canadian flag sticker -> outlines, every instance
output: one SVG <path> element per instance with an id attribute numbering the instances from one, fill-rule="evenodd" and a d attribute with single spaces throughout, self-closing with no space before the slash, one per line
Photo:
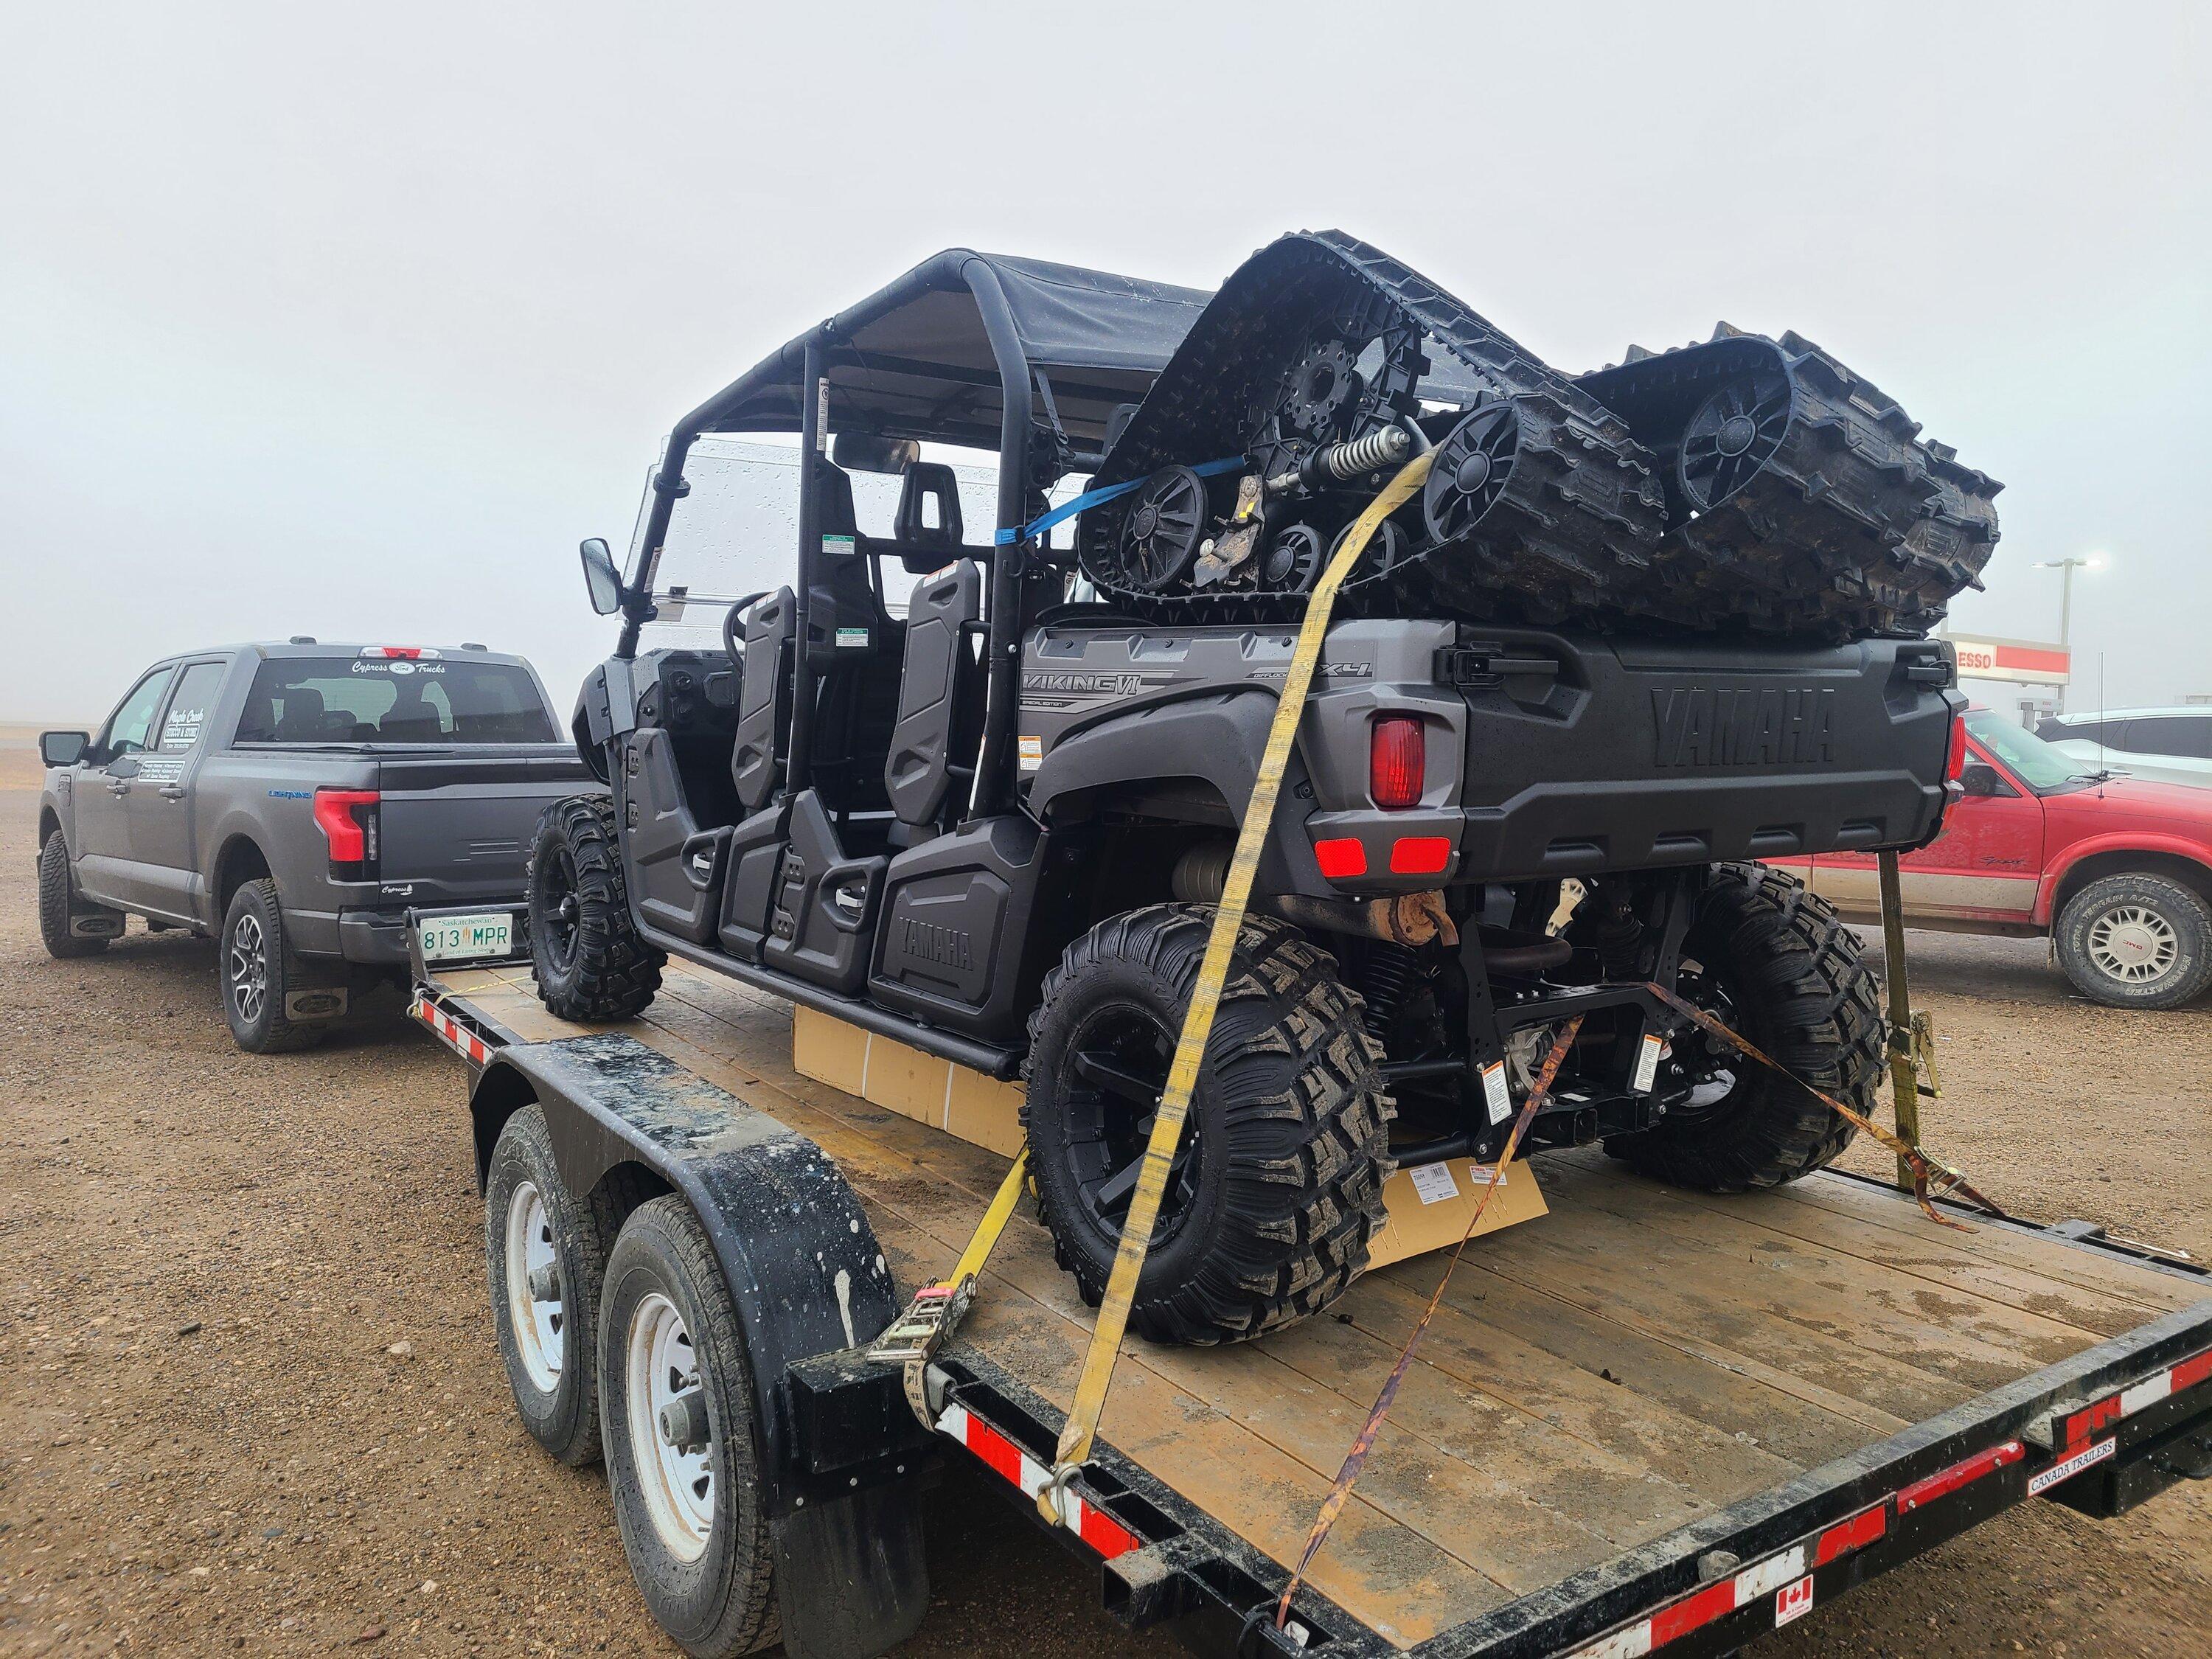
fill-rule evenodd
<path id="1" fill-rule="evenodd" d="M 1814 1604 L 1814 1589 L 1813 1577 L 1808 1574 L 1777 1591 L 1775 1604 L 1775 1623 L 1778 1628 L 1792 1621 L 1810 1611 Z"/>

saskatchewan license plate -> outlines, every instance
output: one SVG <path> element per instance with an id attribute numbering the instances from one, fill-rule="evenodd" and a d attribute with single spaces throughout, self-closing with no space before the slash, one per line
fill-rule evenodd
<path id="1" fill-rule="evenodd" d="M 425 962 L 504 957 L 513 953 L 514 917 L 509 911 L 425 919 L 417 923 L 421 951 Z"/>

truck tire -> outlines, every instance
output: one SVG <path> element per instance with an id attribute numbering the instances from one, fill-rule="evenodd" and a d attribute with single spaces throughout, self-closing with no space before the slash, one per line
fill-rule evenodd
<path id="1" fill-rule="evenodd" d="M 1366 1267 L 1370 1242 L 1382 1223 L 1389 1109 L 1357 994 L 1340 982 L 1334 960 L 1285 923 L 1255 915 L 1242 926 L 1182 1145 L 1130 1317 L 1133 1329 L 1155 1341 L 1205 1345 L 1249 1339 L 1320 1312 Z M 1098 1302 L 1109 1278 L 1131 1188 L 1206 948 L 1213 912 L 1208 907 L 1176 904 L 1139 909 L 1106 921 L 1072 944 L 1047 980 L 1030 1024 L 1024 1121 L 1042 1217 L 1086 1300 Z"/>
<path id="2" fill-rule="evenodd" d="M 49 835 L 40 850 L 38 884 L 39 916 L 42 941 L 49 955 L 57 959 L 79 958 L 104 951 L 110 935 L 80 935 L 72 931 L 73 921 L 91 913 L 91 908 L 77 902 L 66 844 L 63 834 L 58 830 Z M 118 916 L 116 932 L 121 931 Z M 113 915 L 102 909 L 100 915 Z"/>
<path id="3" fill-rule="evenodd" d="M 743 1328 L 708 1238 L 682 1198 L 668 1194 L 633 1212 L 609 1255 L 599 1329 L 601 1411 L 609 1485 L 632 1573 L 655 1620 L 685 1650 L 701 1659 L 726 1659 L 773 1644 L 780 1634 L 753 1385 Z"/>
<path id="4" fill-rule="evenodd" d="M 306 977 L 297 956 L 290 950 L 276 884 L 266 877 L 240 885 L 225 913 L 219 962 L 225 1012 L 235 1043 L 245 1052 L 264 1054 L 297 1051 L 319 1043 L 328 1032 L 328 1022 L 291 1021 L 284 1013 L 287 991 L 299 988 Z"/>
<path id="5" fill-rule="evenodd" d="M 1683 993 L 1810 1085 L 1871 1117 L 1884 1073 L 1883 1024 L 1876 977 L 1862 960 L 1858 943 L 1829 904 L 1791 877 L 1759 865 L 1724 865 L 1714 868 L 1683 945 Z M 1675 1106 L 1656 1127 L 1637 1134 L 1607 1138 L 1605 1150 L 1645 1175 L 1681 1187 L 1725 1194 L 1775 1186 L 1812 1174 L 1839 1156 L 1854 1134 L 1853 1127 L 1797 1083 L 1695 1031 L 1674 1039 L 1678 1044 L 1705 1045 L 1705 1059 L 1717 1068 L 1717 1094 Z"/>
<path id="6" fill-rule="evenodd" d="M 2106 1006 L 2156 1010 L 2177 1008 L 2197 998 L 2212 981 L 2212 909 L 2198 894 L 2170 878 L 2143 872 L 2129 872 L 2094 879 L 2066 902 L 2053 933 L 2058 965 L 2082 994 Z"/>
<path id="7" fill-rule="evenodd" d="M 633 1018 L 653 1001 L 666 957 L 639 937 L 630 912 L 612 804 L 603 797 L 571 797 L 548 806 L 537 826 L 528 861 L 527 896 L 533 964 L 539 997 L 551 1013 L 580 1023 L 603 1023 Z"/>
<path id="8" fill-rule="evenodd" d="M 533 1104 L 510 1116 L 495 1145 L 485 1182 L 485 1231 L 489 1285 L 498 1345 L 519 1413 L 530 1434 L 561 1462 L 576 1468 L 598 1461 L 602 1445 L 598 1382 L 597 1316 L 606 1261 L 599 1231 L 560 1178 L 544 1112 Z"/>

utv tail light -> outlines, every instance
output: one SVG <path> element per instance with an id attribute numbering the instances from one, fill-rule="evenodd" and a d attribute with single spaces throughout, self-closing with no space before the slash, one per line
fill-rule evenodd
<path id="1" fill-rule="evenodd" d="M 1424 723 L 1417 715 L 1391 714 L 1376 718 L 1370 730 L 1370 796 L 1377 807 L 1386 810 L 1406 810 L 1419 805 L 1425 788 L 1425 750 Z"/>
<path id="2" fill-rule="evenodd" d="M 1962 778 L 1967 754 L 1965 718 L 1954 715 L 1950 732 L 1945 775 L 1947 781 L 1956 782 Z"/>
<path id="3" fill-rule="evenodd" d="M 1316 842 L 1314 849 L 1318 867 L 1324 877 L 1331 880 L 1360 877 L 1367 873 L 1368 866 L 1364 845 L 1356 837 L 1323 839 Z"/>
<path id="4" fill-rule="evenodd" d="M 332 875 L 352 879 L 373 878 L 380 854 L 379 795 L 378 791 L 322 788 L 314 792 L 313 817 L 326 839 Z"/>

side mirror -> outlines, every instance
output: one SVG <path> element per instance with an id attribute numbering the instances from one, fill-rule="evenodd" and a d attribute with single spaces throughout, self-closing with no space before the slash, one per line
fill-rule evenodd
<path id="1" fill-rule="evenodd" d="M 607 543 L 603 538 L 594 538 L 583 540 L 579 550 L 591 603 L 596 614 L 602 616 L 611 615 L 619 609 L 623 598 L 623 584 Z"/>
<path id="2" fill-rule="evenodd" d="M 91 744 L 90 734 L 82 731 L 58 731 L 42 732 L 39 740 L 43 763 L 49 768 L 70 767 L 83 757 Z"/>
<path id="3" fill-rule="evenodd" d="M 1960 780 L 1963 793 L 1969 797 L 1995 798 L 2004 793 L 2002 780 L 1993 767 L 1981 761 L 1969 758 L 1964 766 Z"/>

